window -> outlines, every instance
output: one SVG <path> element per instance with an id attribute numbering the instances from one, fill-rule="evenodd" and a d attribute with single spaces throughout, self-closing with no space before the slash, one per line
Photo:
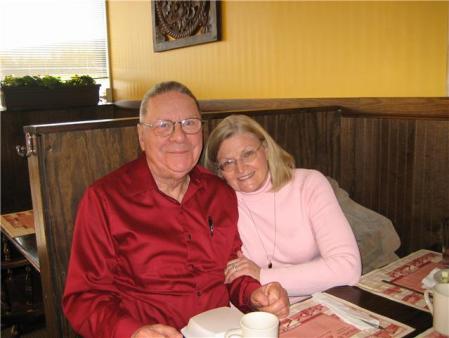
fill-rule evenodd
<path id="1" fill-rule="evenodd" d="M 105 7 L 105 0 L 0 0 L 0 78 L 3 79 L 7 75 L 23 76 L 28 75 L 47 75 L 60 76 L 63 80 L 75 74 L 81 75 L 85 74 L 90 75 L 101 85 L 101 96 L 105 95 L 106 89 L 110 87 L 109 80 L 107 49 L 107 33 Z"/>

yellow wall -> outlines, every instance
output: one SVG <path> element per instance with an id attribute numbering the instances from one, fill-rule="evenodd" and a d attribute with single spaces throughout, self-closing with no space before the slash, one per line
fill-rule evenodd
<path id="1" fill-rule="evenodd" d="M 448 1 L 427 2 L 364 2 L 226 1 L 222 1 L 222 41 L 157 53 L 153 52 L 151 20 L 151 5 L 149 1 L 128 1 L 108 0 L 108 13 L 110 39 L 111 71 L 115 100 L 128 99 L 140 99 L 146 90 L 156 82 L 172 79 L 182 82 L 189 86 L 200 99 L 314 97 L 391 97 L 446 96 L 448 44 Z"/>

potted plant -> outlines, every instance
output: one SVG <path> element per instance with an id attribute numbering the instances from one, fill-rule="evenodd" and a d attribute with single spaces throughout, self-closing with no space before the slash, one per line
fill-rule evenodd
<path id="1" fill-rule="evenodd" d="M 4 78 L 0 83 L 0 89 L 2 93 L 2 105 L 9 110 L 51 109 L 56 108 L 60 108 L 97 105 L 99 100 L 99 89 L 100 85 L 95 83 L 94 79 L 87 75 L 74 75 L 68 80 L 62 80 L 58 77 L 54 76 L 29 76 L 17 77 L 9 75 Z"/>

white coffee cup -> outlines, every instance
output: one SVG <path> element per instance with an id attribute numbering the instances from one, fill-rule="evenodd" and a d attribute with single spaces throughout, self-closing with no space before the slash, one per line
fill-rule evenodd
<path id="1" fill-rule="evenodd" d="M 278 338 L 279 322 L 277 316 L 267 312 L 251 312 L 243 316 L 240 321 L 240 328 L 228 330 L 225 334 L 225 338 L 237 337 L 250 338 L 254 337 L 263 338 Z"/>
<path id="2" fill-rule="evenodd" d="M 432 289 L 425 290 L 424 295 L 425 300 L 433 316 L 433 326 L 434 330 L 444 335 L 449 335 L 449 283 L 440 283 L 435 285 Z M 430 300 L 430 294 L 434 295 L 433 296 L 433 301 Z"/>

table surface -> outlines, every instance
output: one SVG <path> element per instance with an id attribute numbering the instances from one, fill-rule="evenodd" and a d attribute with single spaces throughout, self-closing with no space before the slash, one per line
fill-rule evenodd
<path id="1" fill-rule="evenodd" d="M 338 297 L 371 311 L 413 327 L 416 330 L 404 337 L 414 337 L 419 334 L 432 327 L 432 317 L 430 313 L 396 302 L 361 289 L 355 286 L 343 286 L 330 289 L 326 292 Z"/>
<path id="2" fill-rule="evenodd" d="M 40 272 L 40 268 L 36 240 L 36 235 L 32 234 L 11 238 L 6 232 L 2 231 L 2 232 L 8 239 L 18 250 L 30 263 L 38 272 Z"/>
<path id="3" fill-rule="evenodd" d="M 33 210 L 24 210 L 1 215 L 1 221 L 0 225 L 2 234 L 7 238 L 30 263 L 39 273 L 40 269 L 37 247 L 33 217 Z"/>

